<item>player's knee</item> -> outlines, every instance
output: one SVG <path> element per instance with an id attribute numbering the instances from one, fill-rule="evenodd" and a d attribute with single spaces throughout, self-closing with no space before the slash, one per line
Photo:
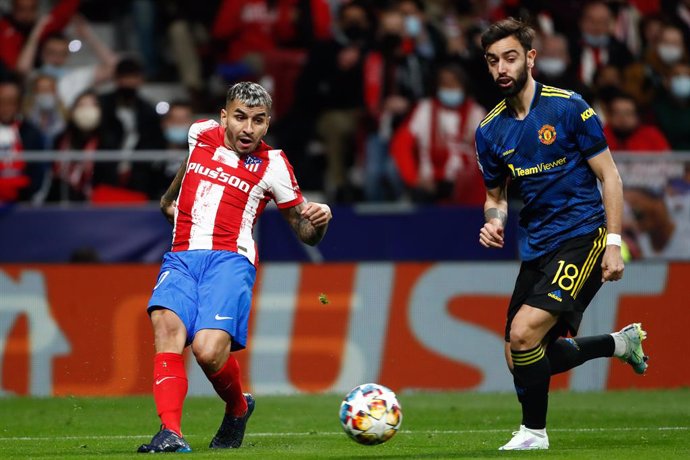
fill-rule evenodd
<path id="1" fill-rule="evenodd" d="M 192 350 L 197 362 L 207 374 L 214 373 L 220 369 L 227 359 L 228 352 L 228 348 L 226 344 L 210 340 L 195 340 L 192 346 Z"/>
<path id="2" fill-rule="evenodd" d="M 510 335 L 510 348 L 513 350 L 527 350 L 535 347 L 540 343 L 540 339 L 530 327 L 523 325 L 514 323 L 511 328 Z"/>

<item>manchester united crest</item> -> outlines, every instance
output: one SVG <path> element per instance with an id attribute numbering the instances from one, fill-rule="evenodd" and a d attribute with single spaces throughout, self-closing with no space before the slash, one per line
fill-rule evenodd
<path id="1" fill-rule="evenodd" d="M 556 139 L 557 134 L 555 128 L 551 125 L 546 124 L 542 126 L 538 133 L 539 139 L 543 144 L 548 145 L 552 144 Z"/>

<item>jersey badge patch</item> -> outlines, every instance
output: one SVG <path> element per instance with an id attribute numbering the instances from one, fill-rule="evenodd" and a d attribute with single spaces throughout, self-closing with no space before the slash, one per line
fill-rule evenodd
<path id="1" fill-rule="evenodd" d="M 551 145 L 556 139 L 557 134 L 555 128 L 551 125 L 546 124 L 542 126 L 538 132 L 540 142 L 546 145 Z"/>
<path id="2" fill-rule="evenodd" d="M 263 160 L 260 159 L 251 155 L 248 155 L 245 159 L 244 161 L 245 167 L 248 171 L 253 172 L 257 172 Z"/>

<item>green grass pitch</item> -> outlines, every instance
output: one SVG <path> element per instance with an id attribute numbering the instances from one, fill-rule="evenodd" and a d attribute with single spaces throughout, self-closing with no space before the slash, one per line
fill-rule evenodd
<path id="1" fill-rule="evenodd" d="M 363 458 L 534 458 L 603 459 L 690 458 L 690 389 L 670 391 L 641 391 L 597 393 L 553 392 L 550 399 L 549 432 L 551 447 L 549 451 L 512 453 L 496 451 L 497 447 L 506 442 L 519 423 L 519 407 L 513 394 L 444 393 L 399 393 L 404 416 L 401 431 L 387 443 L 379 446 L 360 446 L 345 436 L 337 420 L 341 395 L 293 396 L 259 396 L 242 448 L 235 451 L 210 451 L 207 446 L 222 416 L 222 404 L 216 398 L 188 398 L 184 409 L 183 430 L 194 451 L 188 458 L 329 458 L 340 459 Z M 136 458 L 135 451 L 138 445 L 149 440 L 159 426 L 151 397 L 122 398 L 0 398 L 0 458 Z M 165 458 L 180 456 L 165 453 Z"/>

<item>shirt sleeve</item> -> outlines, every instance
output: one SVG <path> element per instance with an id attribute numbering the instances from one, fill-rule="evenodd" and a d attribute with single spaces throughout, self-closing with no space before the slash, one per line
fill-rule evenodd
<path id="1" fill-rule="evenodd" d="M 302 203 L 304 199 L 294 174 L 292 167 L 283 151 L 279 150 L 274 150 L 269 153 L 271 162 L 267 173 L 270 191 L 279 209 L 292 207 Z"/>
<path id="2" fill-rule="evenodd" d="M 505 182 L 506 175 L 505 170 L 497 160 L 496 156 L 493 154 L 480 129 L 478 128 L 475 135 L 475 143 L 476 155 L 479 169 L 482 173 L 485 185 L 488 190 L 493 189 Z"/>
<path id="3" fill-rule="evenodd" d="M 587 159 L 594 157 L 608 148 L 608 146 L 601 121 L 599 117 L 593 109 L 578 95 L 575 93 L 571 99 L 570 112 L 571 129 L 574 134 L 576 145 L 583 156 Z"/>

